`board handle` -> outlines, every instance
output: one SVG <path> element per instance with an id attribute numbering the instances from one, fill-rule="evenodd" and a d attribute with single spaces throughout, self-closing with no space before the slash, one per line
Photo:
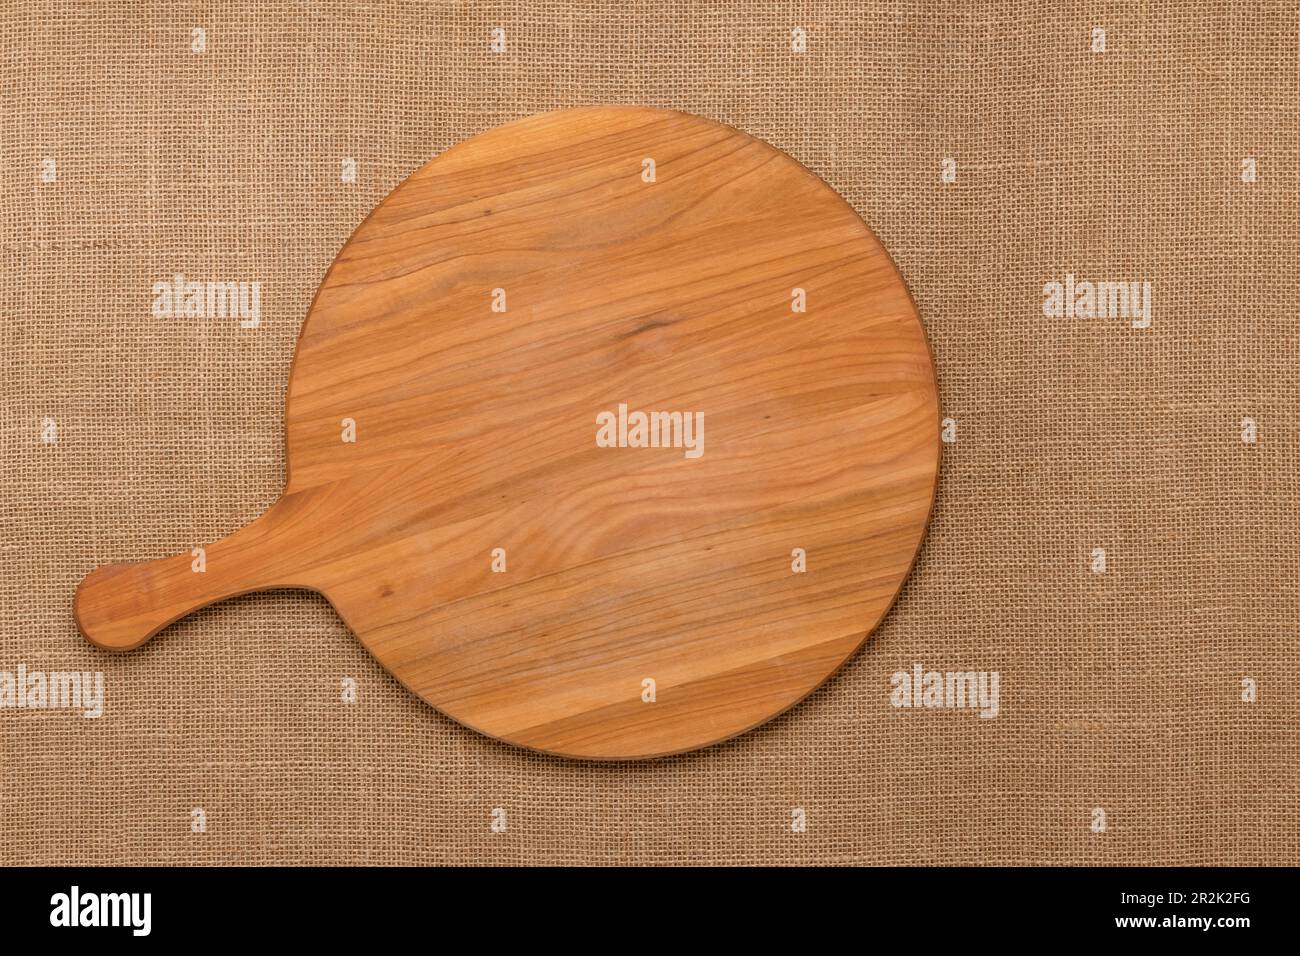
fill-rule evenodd
<path id="1" fill-rule="evenodd" d="M 79 630 L 89 642 L 105 650 L 126 651 L 140 646 L 168 625 L 204 606 L 247 592 L 288 585 L 291 581 L 277 579 L 277 551 L 269 513 L 231 535 L 203 548 L 202 557 L 189 553 L 144 562 L 111 564 L 95 569 L 82 580 L 73 599 L 73 615 Z"/>

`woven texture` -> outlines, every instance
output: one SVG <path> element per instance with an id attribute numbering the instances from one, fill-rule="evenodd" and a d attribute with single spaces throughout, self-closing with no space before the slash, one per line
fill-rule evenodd
<path id="1" fill-rule="evenodd" d="M 1291 5 L 1070 3 L 1039 6 L 902 4 L 274 3 L 0 3 L 0 293 L 0 406 L 0 669 L 103 671 L 106 712 L 96 720 L 60 709 L 0 709 L 0 863 L 964 863 L 1293 864 L 1300 861 L 1300 706 L 1297 377 L 1298 12 Z M 425 160 L 472 134 L 529 113 L 596 101 L 639 103 L 694 111 L 763 138 L 808 165 L 859 209 L 900 265 L 929 331 L 950 429 L 932 527 L 909 584 L 867 646 L 806 702 L 750 734 L 704 751 L 649 763 L 591 764 L 535 755 L 482 738 L 432 711 L 379 669 L 320 596 L 286 591 L 237 598 L 189 617 L 137 652 L 114 657 L 79 637 L 69 610 L 77 581 L 96 565 L 187 551 L 244 525 L 276 500 L 284 479 L 283 400 L 297 332 L 327 265 L 365 213 Z M 261 282 L 261 323 L 152 315 L 152 284 L 174 276 Z M 1000 713 L 892 707 L 891 674 L 927 668 L 1000 673 Z M 1044 285 L 1067 277 L 1151 282 L 1152 322 L 1044 316 Z"/>

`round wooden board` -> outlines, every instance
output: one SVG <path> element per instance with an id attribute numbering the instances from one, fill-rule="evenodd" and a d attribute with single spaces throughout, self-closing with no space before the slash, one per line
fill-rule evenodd
<path id="1" fill-rule="evenodd" d="M 452 148 L 407 179 L 364 220 L 328 271 L 305 322 L 291 374 L 286 409 L 288 480 L 281 500 L 253 524 L 206 548 L 206 570 L 196 574 L 192 555 L 98 569 L 81 584 L 74 607 L 81 631 L 98 646 L 129 650 L 194 608 L 242 592 L 291 585 L 319 590 L 380 662 L 414 693 L 469 728 L 525 747 L 588 758 L 633 758 L 680 752 L 731 737 L 785 710 L 816 688 L 856 650 L 893 602 L 919 548 L 932 504 L 939 455 L 937 391 L 929 350 L 911 298 L 886 253 L 856 213 L 816 176 L 763 141 L 697 116 L 640 107 L 589 107 L 539 115 L 499 127 Z"/>

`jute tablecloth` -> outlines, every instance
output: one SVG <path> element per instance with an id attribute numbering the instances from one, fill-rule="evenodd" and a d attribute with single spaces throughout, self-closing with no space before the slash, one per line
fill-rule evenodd
<path id="1" fill-rule="evenodd" d="M 0 708 L 0 863 L 1296 863 L 1300 846 L 1300 550 L 1297 527 L 1300 180 L 1298 16 L 1294 5 L 1073 3 L 1036 6 L 936 3 L 418 3 L 76 4 L 0 3 L 0 351 L 0 672 L 103 672 L 103 716 L 45 705 Z M 295 591 L 243 597 L 200 613 L 125 657 L 96 652 L 76 634 L 69 606 L 78 579 L 97 564 L 189 550 L 247 523 L 277 497 L 284 477 L 283 398 L 297 331 L 330 259 L 373 204 L 425 160 L 471 134 L 533 112 L 594 101 L 639 103 L 691 110 L 765 138 L 818 172 L 874 226 L 910 284 L 934 347 L 948 426 L 935 518 L 910 584 L 866 648 L 810 700 L 752 734 L 702 752 L 644 764 L 592 765 L 523 752 L 474 735 L 425 706 L 381 671 L 321 597 Z M 154 315 L 153 285 L 175 277 L 260 283 L 260 319 Z M 894 674 L 997 672 L 997 716 L 966 709 L 893 706 Z M 1150 315 L 1050 315 L 1051 282 L 1150 283 Z"/>

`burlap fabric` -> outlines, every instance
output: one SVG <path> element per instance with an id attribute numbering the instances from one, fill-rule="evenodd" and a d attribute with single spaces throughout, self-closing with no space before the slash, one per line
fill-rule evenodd
<path id="1" fill-rule="evenodd" d="M 16 707 L 0 710 L 0 863 L 1296 863 L 1300 841 L 1297 346 L 1300 139 L 1296 138 L 1297 8 L 1287 5 L 979 4 L 279 3 L 0 4 L 2 346 L 0 524 L 0 667 L 104 672 L 104 716 Z M 125 657 L 96 652 L 74 630 L 69 603 L 80 576 L 101 563 L 184 551 L 241 527 L 276 499 L 284 478 L 283 397 L 298 328 L 327 265 L 358 222 L 403 177 L 458 140 L 524 114 L 593 101 L 641 103 L 691 110 L 761 136 L 811 167 L 861 211 L 899 263 L 930 333 L 950 427 L 933 526 L 908 586 L 867 647 L 804 704 L 751 734 L 701 752 L 655 762 L 603 765 L 537 756 L 482 738 L 435 713 L 383 673 L 320 597 L 294 591 L 243 597 L 197 614 Z M 152 284 L 174 276 L 261 282 L 261 324 L 152 315 Z M 923 668 L 999 672 L 1000 713 L 892 707 L 891 674 Z M 1066 277 L 1151 282 L 1153 321 L 1045 317 L 1043 285 Z M 357 703 L 341 700 L 344 677 L 356 679 Z"/>

